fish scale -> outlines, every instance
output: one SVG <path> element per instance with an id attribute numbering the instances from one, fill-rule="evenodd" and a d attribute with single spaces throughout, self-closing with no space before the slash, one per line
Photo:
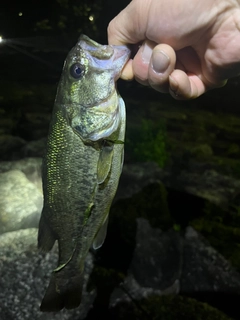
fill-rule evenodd
<path id="1" fill-rule="evenodd" d="M 43 311 L 58 311 L 65 307 L 69 309 L 77 307 L 81 301 L 84 267 L 84 263 L 90 247 L 98 248 L 103 244 L 106 234 L 109 210 L 117 189 L 120 175 L 122 170 L 125 129 L 125 106 L 123 100 L 116 92 L 115 82 L 128 59 L 130 52 L 125 46 L 103 46 L 83 35 L 67 56 L 58 88 L 47 142 L 46 153 L 43 159 L 43 182 L 44 204 L 39 224 L 38 247 L 45 252 L 50 251 L 55 241 L 58 240 L 59 254 L 58 265 L 52 274 L 40 308 Z"/>

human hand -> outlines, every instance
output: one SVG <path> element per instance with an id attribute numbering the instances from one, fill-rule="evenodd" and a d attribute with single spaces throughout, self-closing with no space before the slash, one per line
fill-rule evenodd
<path id="1" fill-rule="evenodd" d="M 134 0 L 110 22 L 108 29 L 109 44 L 117 45 L 142 44 L 132 60 L 129 60 L 122 73 L 122 79 L 129 80 L 134 78 L 144 85 L 148 85 L 161 92 L 169 92 L 177 100 L 196 98 L 210 89 L 223 86 L 230 77 L 237 76 L 240 72 L 240 0 L 154 0 Z"/>

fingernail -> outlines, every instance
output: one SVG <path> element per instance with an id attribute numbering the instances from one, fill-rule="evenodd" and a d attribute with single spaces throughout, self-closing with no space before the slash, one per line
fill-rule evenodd
<path id="1" fill-rule="evenodd" d="M 144 43 L 142 49 L 142 59 L 144 63 L 149 63 L 151 58 L 152 52 L 153 51 L 152 47 L 151 47 L 146 43 Z"/>
<path id="2" fill-rule="evenodd" d="M 170 61 L 169 57 L 162 51 L 157 50 L 153 50 L 152 57 L 152 66 L 153 70 L 157 73 L 164 73 L 167 69 L 169 67 Z"/>

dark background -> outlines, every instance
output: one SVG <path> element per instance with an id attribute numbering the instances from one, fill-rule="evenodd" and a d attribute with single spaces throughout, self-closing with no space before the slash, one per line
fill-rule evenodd
<path id="1" fill-rule="evenodd" d="M 58 80 L 61 72 L 62 65 L 67 53 L 75 43 L 81 33 L 85 34 L 97 41 L 101 43 L 107 43 L 107 27 L 110 20 L 121 10 L 127 5 L 129 1 L 123 1 L 115 2 L 108 0 L 90 0 L 86 1 L 74 0 L 30 1 L 26 2 L 18 1 L 7 1 L 5 0 L 0 2 L 0 36 L 4 39 L 0 44 L 0 81 L 17 81 L 21 83 L 25 81 L 38 82 L 54 82 Z M 88 17 L 94 17 L 91 22 Z"/>

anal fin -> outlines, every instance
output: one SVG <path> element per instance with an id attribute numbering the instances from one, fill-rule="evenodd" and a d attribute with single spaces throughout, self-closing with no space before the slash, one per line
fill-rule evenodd
<path id="1" fill-rule="evenodd" d="M 43 251 L 46 252 L 47 252 L 51 250 L 55 242 L 56 238 L 53 233 L 43 214 L 42 212 L 42 214 L 39 222 L 38 237 L 38 248 Z"/>

